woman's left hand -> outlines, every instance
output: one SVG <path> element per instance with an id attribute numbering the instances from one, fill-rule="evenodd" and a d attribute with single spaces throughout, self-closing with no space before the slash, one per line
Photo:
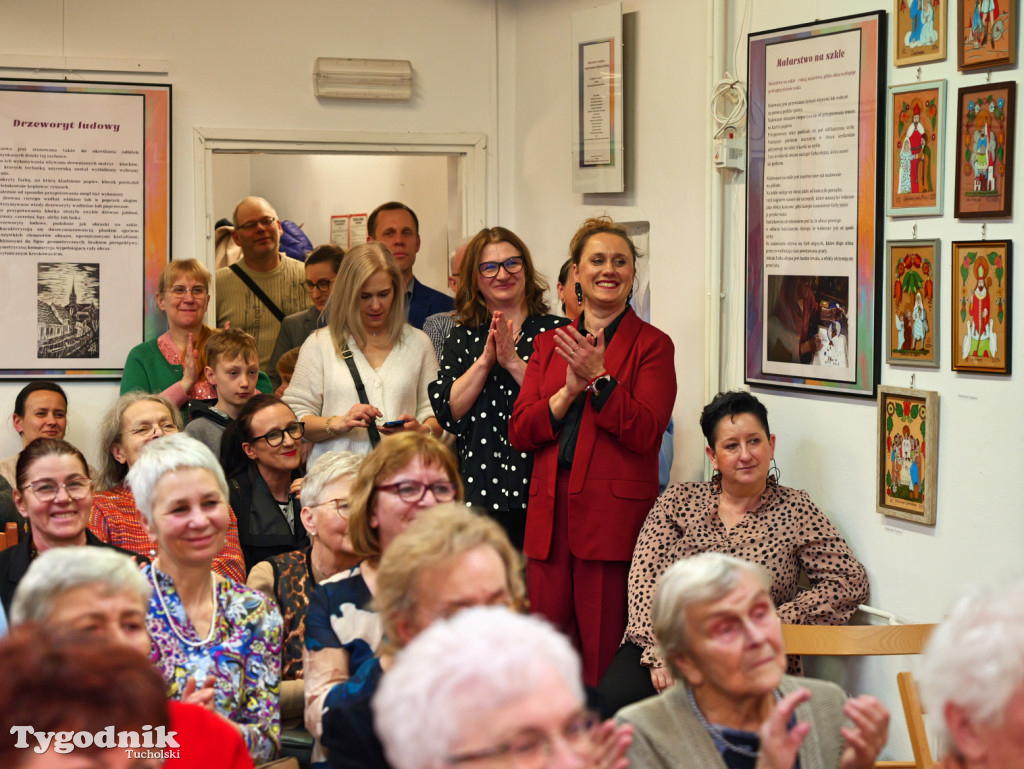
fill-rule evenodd
<path id="1" fill-rule="evenodd" d="M 181 698 L 182 702 L 196 705 L 212 711 L 214 710 L 214 704 L 213 699 L 215 692 L 214 687 L 217 679 L 211 675 L 205 679 L 202 687 L 198 687 L 194 677 L 189 677 L 186 682 Z"/>
<path id="2" fill-rule="evenodd" d="M 188 342 L 182 358 L 183 375 L 181 381 L 181 385 L 187 395 L 196 383 L 198 376 L 198 362 L 199 352 L 195 349 L 193 333 L 188 333 Z"/>
<path id="3" fill-rule="evenodd" d="M 617 723 L 610 718 L 596 726 L 591 737 L 589 754 L 585 765 L 587 769 L 627 769 L 629 762 L 625 754 L 632 743 L 634 730 L 633 725 L 626 723 Z"/>
<path id="4" fill-rule="evenodd" d="M 800 746 L 810 730 L 810 723 L 800 722 L 789 728 L 789 724 L 797 706 L 811 698 L 810 691 L 804 687 L 800 687 L 779 700 L 759 731 L 761 745 L 755 769 L 791 769 L 796 761 Z"/>
<path id="5" fill-rule="evenodd" d="M 605 372 L 604 363 L 605 346 L 603 329 L 599 330 L 596 336 L 589 334 L 585 336 L 574 327 L 570 325 L 557 329 L 555 333 L 556 353 L 567 362 L 575 375 L 585 383 Z"/>
<path id="6" fill-rule="evenodd" d="M 840 761 L 839 769 L 872 769 L 878 755 L 887 742 L 889 718 L 888 709 L 874 697 L 869 695 L 863 695 L 847 701 L 844 707 L 844 713 L 853 723 L 853 727 L 841 727 L 840 731 L 847 744 Z"/>

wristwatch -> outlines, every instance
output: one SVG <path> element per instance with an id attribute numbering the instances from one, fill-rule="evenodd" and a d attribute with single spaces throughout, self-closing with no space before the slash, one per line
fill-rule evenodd
<path id="1" fill-rule="evenodd" d="M 591 381 L 587 386 L 587 390 L 596 398 L 612 380 L 611 376 L 606 373 Z"/>

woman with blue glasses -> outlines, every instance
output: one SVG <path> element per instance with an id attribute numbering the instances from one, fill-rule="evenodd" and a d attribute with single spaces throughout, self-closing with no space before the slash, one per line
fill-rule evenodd
<path id="1" fill-rule="evenodd" d="M 456 298 L 456 324 L 445 341 L 437 380 L 430 385 L 431 404 L 442 428 L 456 436 L 456 449 L 468 501 L 484 510 L 501 524 L 518 550 L 522 548 L 533 455 L 515 450 L 508 442 L 508 421 L 521 386 L 536 335 L 567 323 L 565 318 L 547 315 L 549 308 L 544 296 L 548 286 L 534 268 L 528 248 L 517 235 L 501 226 L 482 230 L 469 242 L 460 270 L 461 283 Z"/>

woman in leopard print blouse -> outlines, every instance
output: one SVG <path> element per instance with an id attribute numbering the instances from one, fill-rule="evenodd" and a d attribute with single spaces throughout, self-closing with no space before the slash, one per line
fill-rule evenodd
<path id="1" fill-rule="evenodd" d="M 648 516 L 637 541 L 629 574 L 629 611 L 624 641 L 599 687 L 613 710 L 661 691 L 674 682 L 658 653 L 650 621 L 651 602 L 659 577 L 675 561 L 704 552 L 720 552 L 765 566 L 772 580 L 771 594 L 784 624 L 844 624 L 868 595 L 867 573 L 835 527 L 805 492 L 778 485 L 768 472 L 774 454 L 775 438 L 769 431 L 766 409 L 751 393 L 737 391 L 718 394 L 704 409 L 699 423 L 709 445 L 706 451 L 716 473 L 710 482 L 673 484 L 662 494 Z M 813 587 L 798 593 L 798 580 L 802 570 Z"/>

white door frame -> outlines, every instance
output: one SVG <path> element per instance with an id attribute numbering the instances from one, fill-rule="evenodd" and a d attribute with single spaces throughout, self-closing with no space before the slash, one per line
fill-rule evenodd
<path id="1" fill-rule="evenodd" d="M 486 136 L 480 133 L 452 133 L 440 134 L 310 131 L 266 129 L 241 129 L 198 127 L 193 130 L 194 139 L 195 221 L 202 224 L 196 228 L 196 256 L 212 268 L 214 264 L 213 156 L 215 152 L 302 154 L 444 155 L 456 157 L 463 234 L 478 232 L 486 224 Z"/>

